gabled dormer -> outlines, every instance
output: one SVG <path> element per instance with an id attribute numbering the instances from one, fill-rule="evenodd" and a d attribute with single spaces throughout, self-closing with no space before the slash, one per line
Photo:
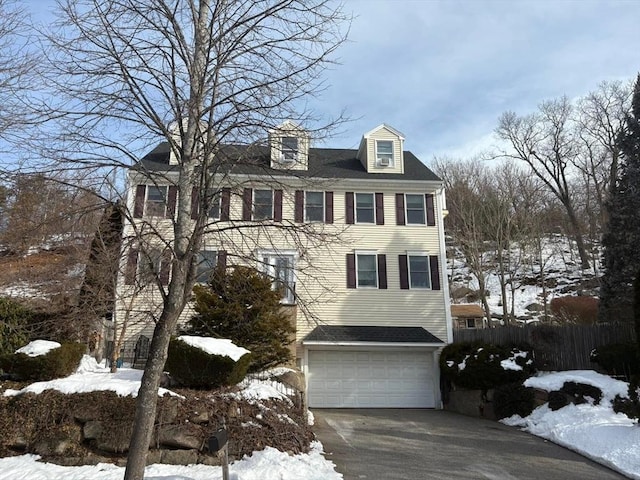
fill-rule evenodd
<path id="1" fill-rule="evenodd" d="M 366 169 L 368 173 L 396 173 L 400 174 L 404 173 L 404 160 L 403 155 L 404 135 L 386 124 L 382 124 L 365 134 L 361 141 L 358 152 L 357 157 Z"/>
<path id="2" fill-rule="evenodd" d="M 287 120 L 269 132 L 270 156 L 270 162 L 271 168 L 277 169 L 296 170 L 308 170 L 308 157 L 310 138 L 307 132 L 298 125 L 291 121 Z"/>

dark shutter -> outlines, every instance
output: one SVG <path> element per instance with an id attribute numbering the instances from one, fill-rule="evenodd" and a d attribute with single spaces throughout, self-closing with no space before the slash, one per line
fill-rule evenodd
<path id="1" fill-rule="evenodd" d="M 136 190 L 134 205 L 134 215 L 133 213 L 134 218 L 142 218 L 144 213 L 144 207 L 146 191 L 146 185 L 137 185 Z"/>
<path id="2" fill-rule="evenodd" d="M 175 218 L 175 214 L 177 201 L 177 195 L 178 191 L 177 186 L 168 186 L 168 194 L 166 214 L 166 218 L 171 218 L 171 219 Z"/>
<path id="3" fill-rule="evenodd" d="M 128 251 L 127 262 L 125 272 L 125 285 L 134 285 L 136 276 L 138 259 L 138 250 L 133 248 Z"/>
<path id="4" fill-rule="evenodd" d="M 405 225 L 405 213 L 404 198 L 404 194 L 400 193 L 395 194 L 396 202 L 396 221 L 397 225 Z"/>
<path id="5" fill-rule="evenodd" d="M 354 224 L 354 192 L 346 192 L 345 196 L 346 208 L 346 224 Z"/>
<path id="6" fill-rule="evenodd" d="M 384 208 L 383 193 L 375 193 L 375 205 L 376 225 L 384 225 Z"/>
<path id="7" fill-rule="evenodd" d="M 274 190 L 274 213 L 273 217 L 275 222 L 282 222 L 282 218 L 283 196 L 283 190 Z"/>
<path id="8" fill-rule="evenodd" d="M 334 220 L 333 201 L 333 192 L 325 192 L 325 223 L 332 224 Z"/>
<path id="9" fill-rule="evenodd" d="M 434 226 L 436 225 L 435 221 L 434 198 L 433 194 L 426 194 L 426 206 L 427 226 Z"/>
<path id="10" fill-rule="evenodd" d="M 191 200 L 191 219 L 195 220 L 198 216 L 199 208 L 199 191 L 197 187 L 193 187 L 192 189 Z"/>
<path id="11" fill-rule="evenodd" d="M 399 260 L 400 282 L 400 289 L 409 289 L 408 268 L 408 255 L 399 255 Z"/>
<path id="12" fill-rule="evenodd" d="M 246 221 L 251 220 L 252 214 L 251 216 L 252 206 L 252 188 L 245 188 L 243 192 L 243 201 L 242 220 Z"/>
<path id="13" fill-rule="evenodd" d="M 218 250 L 216 256 L 217 268 L 224 269 L 226 269 L 227 261 L 227 252 L 224 250 Z"/>
<path id="14" fill-rule="evenodd" d="M 430 268 L 431 282 L 431 286 L 432 290 L 441 290 L 440 281 L 439 265 L 438 256 L 432 255 L 434 256 L 429 256 Z"/>
<path id="15" fill-rule="evenodd" d="M 347 274 L 347 288 L 356 288 L 356 273 L 355 258 L 355 254 L 346 254 Z"/>
<path id="16" fill-rule="evenodd" d="M 229 221 L 230 217 L 230 194 L 231 196 L 230 188 L 222 188 L 221 194 L 220 211 L 220 221 Z"/>
<path id="17" fill-rule="evenodd" d="M 294 203 L 295 201 L 294 210 L 294 221 L 297 223 L 302 223 L 304 220 L 304 192 L 301 190 L 296 190 L 295 193 Z"/>
<path id="18" fill-rule="evenodd" d="M 387 289 L 387 280 L 386 259 L 386 255 L 381 254 L 377 255 L 378 271 L 378 289 Z"/>
<path id="19" fill-rule="evenodd" d="M 161 261 L 159 276 L 160 283 L 163 285 L 168 285 L 169 281 L 171 266 L 171 261 L 172 259 L 171 252 L 167 250 L 162 254 Z"/>

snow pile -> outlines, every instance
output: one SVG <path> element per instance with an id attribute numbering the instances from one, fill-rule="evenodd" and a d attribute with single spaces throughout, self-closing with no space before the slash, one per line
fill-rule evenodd
<path id="1" fill-rule="evenodd" d="M 280 400 L 290 403 L 292 402 L 285 393 L 277 389 L 273 382 L 268 380 L 267 381 L 255 379 L 246 379 L 240 383 L 241 389 L 238 393 L 229 394 L 234 398 L 240 398 L 245 399 L 251 403 L 258 404 L 260 401 L 273 399 Z"/>
<path id="2" fill-rule="evenodd" d="M 18 349 L 14 353 L 23 353 L 31 357 L 41 356 L 46 354 L 50 351 L 54 349 L 58 348 L 62 345 L 58 342 L 43 340 L 34 340 L 25 346 Z"/>
<path id="3" fill-rule="evenodd" d="M 313 442 L 309 453 L 292 456 L 269 447 L 233 463 L 229 467 L 231 480 L 246 480 L 278 479 L 283 480 L 341 480 L 344 476 L 334 471 L 335 465 L 323 457 L 322 445 L 318 442 Z M 37 462 L 38 457 L 33 454 L 0 459 L 0 480 L 55 480 L 64 478 L 66 480 L 122 480 L 125 468 L 103 463 L 92 466 L 69 467 Z M 150 480 L 222 480 L 222 467 L 202 465 L 190 465 L 186 466 L 155 464 L 146 467 L 144 478 Z"/>
<path id="4" fill-rule="evenodd" d="M 178 339 L 193 347 L 197 348 L 209 354 L 213 355 L 226 356 L 237 362 L 242 356 L 251 352 L 243 347 L 236 346 L 230 339 L 221 339 L 208 337 L 190 336 L 179 336 Z"/>
<path id="5" fill-rule="evenodd" d="M 626 397 L 628 384 L 591 371 L 570 371 L 545 374 L 527 379 L 524 385 L 550 391 L 559 390 L 565 382 L 575 382 L 588 384 L 599 388 L 604 394 L 599 406 L 587 403 L 579 405 L 570 404 L 556 411 L 552 411 L 547 404 L 538 407 L 528 416 L 523 418 L 516 415 L 501 421 L 507 425 L 520 427 L 526 431 L 578 452 L 623 474 L 635 479 L 640 479 L 640 428 L 636 421 L 621 413 L 615 413 L 611 407 L 611 402 L 616 395 Z"/>

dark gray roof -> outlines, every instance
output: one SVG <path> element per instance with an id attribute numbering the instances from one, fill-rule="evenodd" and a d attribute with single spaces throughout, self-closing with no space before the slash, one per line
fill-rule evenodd
<path id="1" fill-rule="evenodd" d="M 376 342 L 399 343 L 435 343 L 444 344 L 444 342 L 421 327 L 400 327 L 378 326 L 346 326 L 322 325 L 317 327 L 305 337 L 304 342 Z"/>
<path id="2" fill-rule="evenodd" d="M 370 174 L 356 157 L 357 149 L 311 148 L 309 152 L 309 166 L 307 171 L 297 171 L 270 168 L 269 149 L 265 147 L 226 146 L 218 156 L 221 164 L 226 171 L 238 174 L 263 174 L 275 176 L 291 175 L 303 177 L 363 179 L 371 178 L 385 180 L 383 179 L 430 181 L 437 181 L 441 180 L 431 170 L 409 151 L 404 151 L 404 174 L 392 173 L 382 173 Z M 133 168 L 137 170 L 152 172 L 168 172 L 177 170 L 177 166 L 169 164 L 169 146 L 167 142 L 162 142 L 150 152 Z"/>

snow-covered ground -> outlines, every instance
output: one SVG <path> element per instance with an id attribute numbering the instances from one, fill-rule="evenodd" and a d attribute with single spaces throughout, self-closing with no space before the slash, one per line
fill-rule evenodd
<path id="1" fill-rule="evenodd" d="M 525 385 L 548 391 L 559 390 L 565 382 L 572 381 L 597 386 L 603 393 L 603 397 L 597 406 L 592 402 L 579 405 L 570 404 L 554 412 L 546 404 L 536 408 L 529 416 L 522 418 L 517 415 L 501 421 L 507 425 L 519 427 L 528 432 L 564 446 L 613 469 L 633 479 L 640 479 L 640 424 L 621 413 L 615 413 L 612 408 L 612 402 L 616 395 L 627 398 L 628 384 L 593 371 L 570 371 L 562 372 L 542 373 L 525 381 Z"/>
<path id="2" fill-rule="evenodd" d="M 570 245 L 571 241 L 561 234 L 544 239 L 541 254 L 536 257 L 529 253 L 523 255 L 519 250 L 514 248 L 511 253 L 517 267 L 512 277 L 506 276 L 516 287 L 512 293 L 508 287 L 506 299 L 501 298 L 499 278 L 495 270 L 495 252 L 490 250 L 484 253 L 485 273 L 485 288 L 489 293 L 487 300 L 492 314 L 501 315 L 503 311 L 503 300 L 510 306 L 513 300 L 515 318 L 535 318 L 540 312 L 527 310 L 528 305 L 543 303 L 543 290 L 540 286 L 527 284 L 543 272 L 549 286 L 546 292 L 548 302 L 558 296 L 571 295 L 565 291 L 573 286 L 577 289 L 580 282 L 594 277 L 594 269 L 582 271 L 575 253 L 576 249 Z M 448 256 L 452 256 L 447 263 L 448 276 L 452 279 L 451 292 L 460 286 L 475 290 L 479 289 L 477 279 L 471 274 L 466 262 L 460 251 L 450 246 Z M 595 270 L 600 272 L 600 266 L 596 258 Z"/>
<path id="3" fill-rule="evenodd" d="M 343 475 L 335 471 L 335 465 L 323 456 L 322 444 L 314 441 L 310 453 L 293 456 L 270 447 L 233 463 L 229 467 L 231 479 L 242 480 L 266 480 L 270 479 L 287 480 L 341 480 Z M 68 377 L 47 382 L 38 382 L 25 387 L 22 391 L 6 390 L 4 395 L 14 395 L 26 391 L 39 393 L 47 389 L 55 389 L 66 393 L 85 392 L 96 390 L 112 390 L 121 395 L 136 395 L 139 387 L 142 371 L 124 368 L 112 375 L 107 368 L 97 364 L 92 358 L 85 356 L 77 372 Z M 0 458 L 0 480 L 119 480 L 123 478 L 124 468 L 109 464 L 100 464 L 93 466 L 68 467 L 39 462 L 37 455 L 24 455 L 14 457 Z M 199 465 L 180 466 L 156 464 L 148 466 L 145 471 L 145 480 L 214 480 L 222 478 L 222 467 Z M 252 399 L 282 398 L 283 394 L 273 387 L 270 382 L 262 382 L 258 380 L 248 380 L 243 382 L 240 394 Z"/>

